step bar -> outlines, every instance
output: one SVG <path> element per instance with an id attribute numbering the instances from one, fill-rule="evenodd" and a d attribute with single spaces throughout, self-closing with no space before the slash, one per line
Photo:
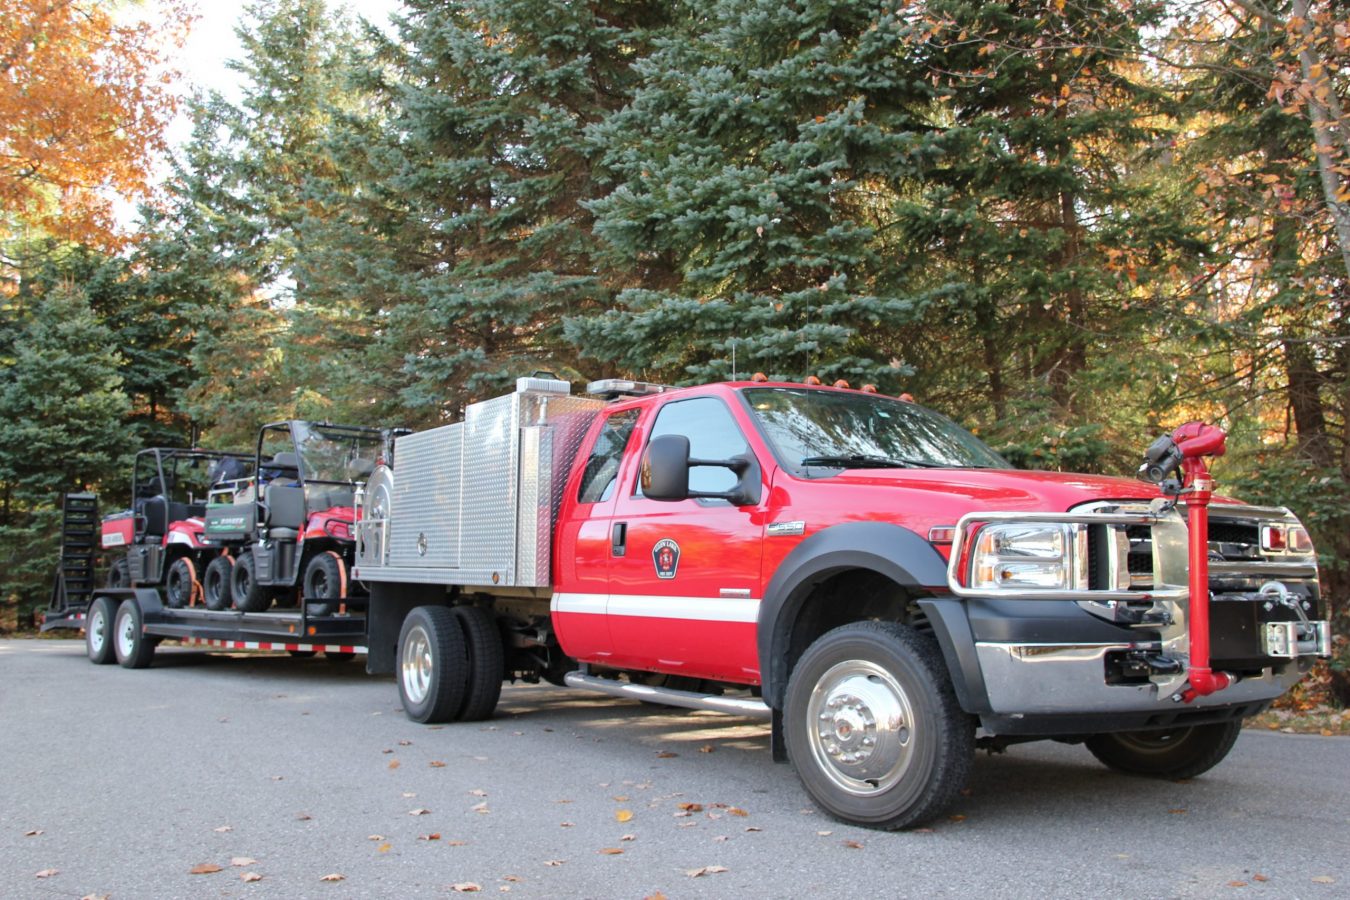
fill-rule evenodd
<path id="1" fill-rule="evenodd" d="M 769 719 L 772 711 L 759 699 L 726 697 L 673 689 L 622 682 L 574 671 L 565 675 L 565 682 L 569 687 L 596 692 L 612 696 L 684 708 L 713 711 L 733 715 Z"/>

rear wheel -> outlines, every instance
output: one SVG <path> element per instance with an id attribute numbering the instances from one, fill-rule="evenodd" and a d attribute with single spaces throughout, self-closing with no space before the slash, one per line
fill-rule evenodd
<path id="1" fill-rule="evenodd" d="M 1113 769 L 1130 774 L 1170 779 L 1184 779 L 1194 777 L 1217 765 L 1232 749 L 1241 731 L 1241 720 L 1213 724 L 1181 727 L 1156 731 L 1098 734 L 1084 742 L 1089 751 L 1101 762 Z"/>
<path id="2" fill-rule="evenodd" d="M 314 555 L 307 565 L 303 579 L 303 597 L 309 600 L 332 600 L 332 603 L 309 603 L 306 608 L 312 615 L 321 616 L 331 615 L 344 595 L 347 582 L 346 565 L 339 555 L 328 550 Z"/>
<path id="3" fill-rule="evenodd" d="M 344 663 L 349 662 L 355 658 L 355 652 L 349 651 L 325 651 L 325 658 L 329 661 L 335 663 Z"/>
<path id="4" fill-rule="evenodd" d="M 788 754 L 806 790 L 827 812 L 847 822 L 890 829 L 912 826 L 936 816 L 955 800 L 969 773 L 973 759 L 974 722 L 960 709 L 935 642 L 898 623 L 870 621 L 844 625 L 823 635 L 806 650 L 792 672 L 786 696 L 784 724 Z"/>
<path id="5" fill-rule="evenodd" d="M 118 603 L 109 597 L 101 596 L 94 599 L 89 607 L 85 624 L 86 648 L 88 657 L 92 663 L 100 665 L 110 664 L 116 660 L 112 633 Z"/>
<path id="6" fill-rule="evenodd" d="M 191 603 L 193 594 L 197 584 L 195 568 L 190 559 L 181 556 L 170 565 L 165 582 L 165 597 L 168 606 L 172 608 L 181 608 L 187 606 Z"/>
<path id="7" fill-rule="evenodd" d="M 107 575 L 106 586 L 110 588 L 125 588 L 130 586 L 129 567 L 129 560 L 123 556 L 115 560 L 110 567 Z"/>
<path id="8" fill-rule="evenodd" d="M 211 560 L 206 569 L 203 581 L 203 598 L 205 606 L 210 610 L 217 611 L 228 610 L 231 604 L 231 576 L 235 563 L 229 555 L 221 555 Z"/>
<path id="9" fill-rule="evenodd" d="M 463 628 L 449 608 L 423 605 L 412 610 L 404 620 L 398 643 L 398 678 L 400 698 L 405 711 L 412 720 L 423 723 L 439 723 L 453 720 L 462 707 L 467 688 L 469 663 Z"/>
<path id="10" fill-rule="evenodd" d="M 155 649 L 156 641 L 143 633 L 143 615 L 134 598 L 123 602 L 119 607 L 114 621 L 113 634 L 113 642 L 118 663 L 125 668 L 137 669 L 149 666 Z"/>
<path id="11" fill-rule="evenodd" d="M 252 551 L 244 551 L 240 555 L 231 573 L 230 584 L 230 594 L 236 608 L 245 612 L 262 612 L 270 608 L 273 597 L 270 591 L 259 584 L 256 575 L 256 563 Z"/>
<path id="12" fill-rule="evenodd" d="M 491 716 L 499 699 L 503 683 L 504 653 L 501 634 L 494 615 L 485 608 L 474 606 L 457 606 L 452 611 L 463 629 L 468 653 L 468 684 L 463 707 L 457 718 L 468 721 L 484 720 Z"/>

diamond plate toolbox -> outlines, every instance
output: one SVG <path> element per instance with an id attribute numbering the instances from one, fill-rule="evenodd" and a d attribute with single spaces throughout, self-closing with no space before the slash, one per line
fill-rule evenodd
<path id="1" fill-rule="evenodd" d="M 387 550 L 382 563 L 364 559 L 359 567 L 362 579 L 474 586 L 549 587 L 552 534 L 566 481 L 587 429 L 604 404 L 601 400 L 569 395 L 566 383 L 522 378 L 515 393 L 469 405 L 461 422 L 396 439 L 392 497 L 387 520 Z"/>

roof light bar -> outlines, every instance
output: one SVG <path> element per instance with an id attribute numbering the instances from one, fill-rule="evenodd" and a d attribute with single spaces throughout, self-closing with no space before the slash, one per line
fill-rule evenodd
<path id="1" fill-rule="evenodd" d="M 662 393 L 671 390 L 670 386 L 653 383 L 622 379 L 604 379 L 588 383 L 586 393 L 610 400 L 625 396 L 642 396 Z"/>

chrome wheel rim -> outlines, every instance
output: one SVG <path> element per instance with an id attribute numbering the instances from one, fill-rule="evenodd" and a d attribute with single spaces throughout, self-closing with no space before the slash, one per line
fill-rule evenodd
<path id="1" fill-rule="evenodd" d="M 125 658 L 132 656 L 136 634 L 135 625 L 132 614 L 122 615 L 116 630 L 117 648 L 121 657 Z"/>
<path id="2" fill-rule="evenodd" d="M 414 704 L 419 704 L 425 700 L 429 692 L 433 671 L 433 663 L 430 640 L 424 626 L 418 625 L 411 628 L 406 637 L 401 662 L 401 682 L 407 699 Z"/>
<path id="3" fill-rule="evenodd" d="M 95 653 L 102 652 L 107 636 L 107 627 L 106 618 L 100 609 L 91 615 L 88 626 L 88 631 L 90 646 Z"/>
<path id="4" fill-rule="evenodd" d="M 812 753 L 819 768 L 841 790 L 856 796 L 871 796 L 885 792 L 902 779 L 913 759 L 916 743 L 912 705 L 905 691 L 892 674 L 874 663 L 862 660 L 849 660 L 832 666 L 818 681 L 808 702 L 806 728 Z"/>

